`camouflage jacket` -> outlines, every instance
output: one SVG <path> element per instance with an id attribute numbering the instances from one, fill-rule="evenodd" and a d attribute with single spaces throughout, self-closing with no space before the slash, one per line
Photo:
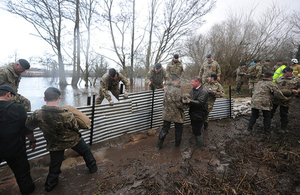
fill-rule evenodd
<path id="1" fill-rule="evenodd" d="M 239 82 L 246 80 L 245 79 L 246 67 L 241 67 L 241 66 L 237 69 L 236 76 L 236 81 Z"/>
<path id="2" fill-rule="evenodd" d="M 151 66 L 151 68 L 147 75 L 147 82 L 148 84 L 151 80 L 156 89 L 160 88 L 164 88 L 163 81 L 165 81 L 165 84 L 169 82 L 169 78 L 165 69 L 162 67 L 159 73 L 156 73 L 155 71 L 155 67 L 153 66 Z"/>
<path id="3" fill-rule="evenodd" d="M 282 76 L 276 79 L 275 83 L 277 84 L 280 90 L 285 89 L 291 90 L 293 89 L 298 90 L 299 87 L 300 89 L 300 79 L 294 75 L 290 76 L 292 77 L 288 77 Z M 274 104 L 281 105 L 287 107 L 293 106 L 292 105 L 295 99 L 295 95 L 293 95 L 293 98 L 291 100 L 287 101 L 281 101 L 276 99 L 274 100 Z"/>
<path id="4" fill-rule="evenodd" d="M 219 65 L 216 61 L 212 60 L 210 61 L 205 61 L 201 67 L 200 70 L 199 75 L 202 79 L 203 81 L 208 82 L 208 78 L 210 74 L 214 73 L 218 75 L 216 76 L 220 77 L 221 73 L 221 70 Z"/>
<path id="5" fill-rule="evenodd" d="M 295 63 L 292 67 L 292 65 L 290 66 L 293 70 L 293 74 L 297 77 L 300 77 L 300 65 L 296 64 Z"/>
<path id="6" fill-rule="evenodd" d="M 183 67 L 182 62 L 179 61 L 175 62 L 172 60 L 172 61 L 168 63 L 167 68 L 166 70 L 169 77 L 171 77 L 169 76 L 173 73 L 176 73 L 181 76 L 182 75 L 184 70 L 183 71 Z"/>
<path id="7" fill-rule="evenodd" d="M 117 72 L 117 77 L 114 81 L 114 79 L 110 77 L 109 73 L 105 73 L 102 77 L 100 81 L 100 84 L 102 89 L 104 93 L 104 97 L 109 101 L 111 101 L 111 97 L 108 91 L 108 90 L 112 91 L 111 90 L 119 89 L 119 84 L 121 80 L 125 86 L 125 90 L 128 91 L 129 91 L 129 83 L 126 77 L 122 75 L 123 74 Z"/>
<path id="8" fill-rule="evenodd" d="M 247 74 L 249 78 L 249 82 L 252 83 L 256 83 L 262 79 L 263 69 L 262 65 L 258 64 L 254 64 L 254 65 L 249 67 L 248 69 L 248 73 Z"/>
<path id="9" fill-rule="evenodd" d="M 272 83 L 272 79 L 268 78 L 263 78 L 263 80 L 258 82 L 255 87 L 251 102 L 251 108 L 253 108 L 261 110 L 265 110 L 270 111 L 273 107 L 273 102 L 275 98 L 284 101 L 288 100 L 287 99 L 282 93 L 277 85 L 273 82 Z"/>
<path id="10" fill-rule="evenodd" d="M 21 79 L 21 75 L 17 74 L 14 67 L 14 63 L 12 63 L 7 66 L 1 67 L 0 70 L 0 85 L 7 85 L 13 88 L 16 93 L 17 93 L 19 84 Z"/>
<path id="11" fill-rule="evenodd" d="M 215 101 L 216 98 L 220 98 L 224 96 L 225 94 L 225 93 L 221 84 L 216 81 L 217 82 L 209 82 L 204 84 L 204 86 L 207 90 L 209 95 L 208 97 L 208 101 L 211 102 L 211 101 Z"/>
<path id="12" fill-rule="evenodd" d="M 47 150 L 52 151 L 58 151 L 67 149 L 72 147 L 76 145 L 81 139 L 81 135 L 79 132 L 79 127 L 76 120 L 75 116 L 65 108 L 61 107 L 51 106 L 43 106 L 42 109 L 34 111 L 31 116 L 27 119 L 26 123 L 26 127 L 32 130 L 39 127 L 43 133 L 47 143 Z"/>
<path id="13" fill-rule="evenodd" d="M 188 107 L 189 106 L 185 105 L 182 103 L 182 99 L 183 95 L 180 89 L 180 85 L 176 84 L 172 83 L 174 82 L 169 82 L 166 87 L 164 91 L 163 110 L 162 116 L 162 120 L 172 122 L 180 123 L 184 123 L 185 118 L 184 109 L 187 109 Z"/>

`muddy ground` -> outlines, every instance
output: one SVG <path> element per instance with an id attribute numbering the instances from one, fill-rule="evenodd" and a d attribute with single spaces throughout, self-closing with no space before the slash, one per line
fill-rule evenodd
<path id="1" fill-rule="evenodd" d="M 31 173 L 37 188 L 33 194 L 40 195 L 47 194 L 85 194 L 89 195 L 98 194 L 207 194 L 300 194 L 300 137 L 299 120 L 300 100 L 299 98 L 290 110 L 288 131 L 284 132 L 280 131 L 280 120 L 278 110 L 272 122 L 272 131 L 269 135 L 262 132 L 262 117 L 259 118 L 252 132 L 247 131 L 249 116 L 244 116 L 233 119 L 210 121 L 208 130 L 203 131 L 205 146 L 201 149 L 195 148 L 195 143 L 190 126 L 184 126 L 182 145 L 178 148 L 174 147 L 174 129 L 171 129 L 161 150 L 155 150 L 159 131 L 153 137 L 143 134 L 131 136 L 125 135 L 118 139 L 91 146 L 99 168 L 96 174 L 89 174 L 82 159 L 71 152 L 66 152 L 66 159 L 63 164 L 58 186 L 49 193 L 44 190 L 44 183 L 48 172 L 49 157 L 34 160 L 30 161 L 32 166 Z M 19 190 L 12 175 L 5 166 L 0 168 L 0 194 L 11 195 L 19 194 Z"/>

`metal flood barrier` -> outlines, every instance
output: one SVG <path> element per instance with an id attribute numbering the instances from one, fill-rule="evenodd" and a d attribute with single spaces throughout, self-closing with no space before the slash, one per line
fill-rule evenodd
<path id="1" fill-rule="evenodd" d="M 92 144 L 103 142 L 121 136 L 125 133 L 130 134 L 141 131 L 147 130 L 151 128 L 156 129 L 160 127 L 163 123 L 162 119 L 163 99 L 164 91 L 161 89 L 153 91 L 145 91 L 134 93 L 129 93 L 128 99 L 124 99 L 122 93 L 120 96 L 120 101 L 111 106 L 109 104 L 99 105 L 93 105 L 78 107 L 76 108 L 88 116 L 92 120 L 92 125 L 90 129 L 86 130 L 81 129 L 80 131 L 84 139 L 87 143 Z M 209 115 L 209 119 L 212 120 L 227 118 L 231 117 L 231 110 L 233 103 L 233 99 L 229 98 L 230 99 L 217 99 L 214 105 L 213 110 Z M 27 149 L 28 159 L 31 160 L 48 154 L 49 153 L 46 149 L 46 142 L 40 129 L 34 129 L 34 134 L 37 141 L 37 146 L 35 150 Z M 186 118 L 184 122 L 185 125 L 190 124 L 190 120 L 188 110 L 185 111 Z M 29 141 L 26 137 L 26 146 L 28 146 Z M 0 165 L 6 164 L 6 162 L 2 162 Z M 32 112 L 27 115 L 31 116 Z M 153 109 L 153 115 L 151 114 Z"/>

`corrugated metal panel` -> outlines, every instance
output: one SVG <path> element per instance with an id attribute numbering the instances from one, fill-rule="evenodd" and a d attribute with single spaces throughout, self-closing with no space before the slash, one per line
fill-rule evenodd
<path id="1" fill-rule="evenodd" d="M 96 105 L 95 108 L 94 122 L 93 139 L 93 143 L 97 143 L 109 140 L 120 136 L 125 133 L 129 134 L 149 129 L 151 121 L 152 97 L 153 96 L 152 91 L 142 91 L 144 92 L 129 93 L 129 99 L 123 99 L 123 95 L 120 95 L 120 101 L 115 103 L 113 107 L 108 104 L 104 105 Z M 217 99 L 214 105 L 213 111 L 209 115 L 209 120 L 228 118 L 230 112 L 229 108 L 230 102 L 233 107 L 233 99 Z M 163 98 L 164 91 L 161 89 L 155 91 L 154 96 L 153 116 L 152 127 L 157 128 L 162 125 L 163 121 L 162 120 Z M 49 153 L 46 149 L 46 142 L 41 131 L 35 128 L 34 133 L 37 140 L 37 147 L 35 151 L 27 150 L 29 160 L 30 159 L 37 158 L 48 154 Z M 92 116 L 92 106 L 85 106 L 76 108 L 86 114 L 91 120 Z M 82 136 L 88 144 L 90 142 L 91 130 L 80 130 Z M 185 125 L 190 124 L 190 120 L 188 110 L 184 111 L 186 116 Z M 27 139 L 27 146 L 29 141 Z M 2 162 L 1 165 L 6 164 Z"/>

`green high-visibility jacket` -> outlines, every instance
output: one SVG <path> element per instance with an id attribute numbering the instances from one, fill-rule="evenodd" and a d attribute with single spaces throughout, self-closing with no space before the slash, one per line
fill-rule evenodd
<path id="1" fill-rule="evenodd" d="M 283 65 L 279 67 L 275 72 L 273 76 L 273 82 L 275 82 L 275 80 L 283 75 L 282 70 L 283 72 L 283 68 L 284 69 L 288 66 L 285 65 Z"/>

